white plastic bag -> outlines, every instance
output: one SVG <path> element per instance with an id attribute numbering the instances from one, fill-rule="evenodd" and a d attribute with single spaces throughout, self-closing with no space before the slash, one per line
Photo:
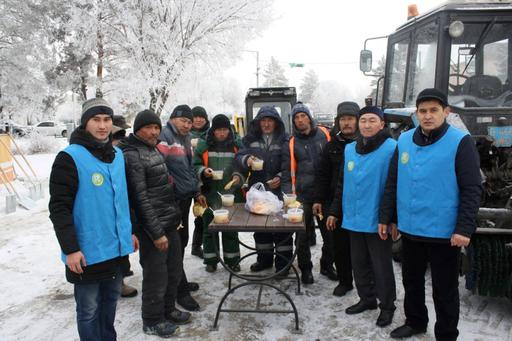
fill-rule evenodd
<path id="1" fill-rule="evenodd" d="M 246 196 L 246 201 L 245 208 L 252 213 L 266 215 L 276 214 L 281 211 L 283 206 L 283 202 L 279 200 L 277 196 L 270 191 L 266 191 L 263 183 L 259 182 L 253 185 L 249 190 Z"/>

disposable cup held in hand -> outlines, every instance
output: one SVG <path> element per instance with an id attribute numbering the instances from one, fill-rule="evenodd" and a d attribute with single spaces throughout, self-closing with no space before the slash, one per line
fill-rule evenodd
<path id="1" fill-rule="evenodd" d="M 222 204 L 224 207 L 228 207 L 233 206 L 234 202 L 234 195 L 232 194 L 222 194 L 221 196 Z"/>
<path id="2" fill-rule="evenodd" d="M 259 171 L 263 169 L 263 167 L 264 161 L 259 159 L 254 159 L 252 162 L 251 169 L 255 171 Z"/>
<path id="3" fill-rule="evenodd" d="M 214 217 L 214 223 L 219 224 L 228 223 L 229 221 L 229 214 L 228 210 L 224 209 L 221 209 L 213 211 Z"/>
<path id="4" fill-rule="evenodd" d="M 194 138 L 192 139 L 191 140 L 191 146 L 194 148 L 196 148 L 198 143 L 198 138 Z"/>
<path id="5" fill-rule="evenodd" d="M 303 216 L 303 210 L 299 208 L 289 208 L 285 217 L 289 222 L 294 223 L 298 223 L 302 222 Z"/>
<path id="6" fill-rule="evenodd" d="M 295 195 L 297 194 L 289 194 L 283 193 L 283 201 L 286 207 L 287 206 L 291 204 L 296 201 L 297 196 Z"/>
<path id="7" fill-rule="evenodd" d="M 215 180 L 222 180 L 223 178 L 223 170 L 213 170 L 213 174 L 212 179 Z"/>

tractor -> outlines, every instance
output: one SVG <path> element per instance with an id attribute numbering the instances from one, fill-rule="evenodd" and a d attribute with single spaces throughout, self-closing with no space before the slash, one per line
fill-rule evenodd
<path id="1" fill-rule="evenodd" d="M 471 1 L 467 2 L 450 2 L 419 16 L 412 7 L 408 21 L 386 37 L 367 38 L 360 54 L 360 69 L 365 75 L 378 77 L 375 102 L 384 109 L 386 123 L 395 139 L 404 131 L 415 128 L 418 124 L 415 114 L 415 100 L 421 90 L 434 87 L 447 93 L 451 111 L 447 120 L 452 125 L 469 133 L 474 138 L 480 157 L 484 192 L 478 216 L 478 227 L 469 247 L 464 249 L 461 264 L 461 272 L 466 276 L 466 288 L 480 295 L 512 298 L 512 1 L 487 2 Z M 384 74 L 372 74 L 372 51 L 367 48 L 368 42 L 377 39 L 388 39 Z M 399 259 L 400 242 L 395 245 L 396 254 Z"/>

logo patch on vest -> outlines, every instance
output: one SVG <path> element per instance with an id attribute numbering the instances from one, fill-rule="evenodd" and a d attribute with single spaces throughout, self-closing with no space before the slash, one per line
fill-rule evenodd
<path id="1" fill-rule="evenodd" d="M 349 161 L 347 165 L 347 167 L 348 171 L 352 171 L 353 170 L 355 166 L 355 162 L 353 161 Z"/>
<path id="2" fill-rule="evenodd" d="M 409 160 L 409 154 L 407 152 L 403 152 L 401 155 L 401 163 L 403 164 L 407 164 Z"/>
<path id="3" fill-rule="evenodd" d="M 95 186 L 99 186 L 103 185 L 104 181 L 104 178 L 102 174 L 98 173 L 93 173 L 92 178 L 92 182 Z"/>

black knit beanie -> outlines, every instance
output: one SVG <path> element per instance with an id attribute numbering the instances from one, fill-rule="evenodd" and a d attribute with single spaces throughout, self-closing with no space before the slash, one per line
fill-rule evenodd
<path id="1" fill-rule="evenodd" d="M 216 129 L 222 128 L 226 128 L 230 129 L 231 127 L 230 121 L 228 117 L 222 114 L 218 114 L 213 118 L 211 127 L 212 131 Z"/>
<path id="2" fill-rule="evenodd" d="M 359 112 L 359 117 L 363 116 L 364 114 L 371 113 L 377 115 L 382 120 L 384 120 L 384 114 L 382 110 L 379 107 L 375 106 L 366 106 L 362 108 L 361 109 Z"/>
<path id="3" fill-rule="evenodd" d="M 196 107 L 192 108 L 192 113 L 193 117 L 201 117 L 207 120 L 208 122 L 208 116 L 206 111 L 203 107 L 199 106 L 194 106 Z"/>
<path id="4" fill-rule="evenodd" d="M 111 106 L 107 101 L 102 98 L 93 98 L 84 102 L 82 105 L 81 126 L 85 128 L 89 119 L 96 115 L 103 114 L 110 115 L 113 119 L 114 113 L 113 115 L 113 110 Z"/>
<path id="5" fill-rule="evenodd" d="M 187 105 L 177 105 L 173 110 L 170 116 L 171 120 L 173 118 L 182 117 L 190 119 L 191 121 L 193 120 L 192 109 Z"/>
<path id="6" fill-rule="evenodd" d="M 138 113 L 135 118 L 133 126 L 133 131 L 135 134 L 138 130 L 147 125 L 153 124 L 157 124 L 161 131 L 162 127 L 162 126 L 160 118 L 151 110 L 145 110 Z"/>

